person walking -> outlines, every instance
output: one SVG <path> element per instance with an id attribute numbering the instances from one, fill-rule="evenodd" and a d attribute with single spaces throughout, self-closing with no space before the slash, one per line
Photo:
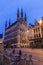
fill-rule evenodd
<path id="1" fill-rule="evenodd" d="M 22 52 L 23 51 L 19 50 L 19 60 L 21 60 Z"/>

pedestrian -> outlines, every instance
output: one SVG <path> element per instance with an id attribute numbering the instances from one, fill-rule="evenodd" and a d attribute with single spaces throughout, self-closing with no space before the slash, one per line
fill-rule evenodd
<path id="1" fill-rule="evenodd" d="M 12 53 L 14 54 L 15 53 L 15 49 L 13 49 Z"/>
<path id="2" fill-rule="evenodd" d="M 19 54 L 21 57 L 22 53 L 21 50 L 19 50 Z"/>
<path id="3" fill-rule="evenodd" d="M 23 51 L 19 50 L 19 60 L 21 60 L 22 52 Z"/>

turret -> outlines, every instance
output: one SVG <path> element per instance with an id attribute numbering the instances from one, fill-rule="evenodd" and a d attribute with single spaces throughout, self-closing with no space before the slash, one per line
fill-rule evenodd
<path id="1" fill-rule="evenodd" d="M 9 18 L 9 27 L 11 24 L 11 20 Z"/>
<path id="2" fill-rule="evenodd" d="M 18 20 L 20 16 L 19 9 L 18 7 L 17 14 L 17 20 Z"/>
<path id="3" fill-rule="evenodd" d="M 27 17 L 25 12 L 24 20 L 27 21 Z"/>
<path id="4" fill-rule="evenodd" d="M 23 9 L 21 7 L 21 18 L 23 18 Z"/>
<path id="5" fill-rule="evenodd" d="M 6 19 L 5 26 L 5 31 L 7 28 L 7 21 Z"/>

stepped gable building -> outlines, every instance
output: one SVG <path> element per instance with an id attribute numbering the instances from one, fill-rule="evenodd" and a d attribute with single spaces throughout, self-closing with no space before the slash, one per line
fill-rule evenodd
<path id="1" fill-rule="evenodd" d="M 6 20 L 5 29 L 4 42 L 4 44 L 9 44 L 14 46 L 15 47 L 28 47 L 28 39 L 26 34 L 27 28 L 27 17 L 25 12 L 25 16 L 22 8 L 20 13 L 18 8 L 17 13 L 17 20 L 11 25 L 9 20 L 9 27 L 7 27 L 7 22 Z"/>
<path id="2" fill-rule="evenodd" d="M 2 44 L 2 39 L 3 35 L 1 33 L 0 35 L 0 44 Z"/>
<path id="3" fill-rule="evenodd" d="M 1 52 L 4 46 L 3 43 L 3 38 L 2 40 L 3 36 L 4 35 L 0 34 L 0 50 Z"/>
<path id="4" fill-rule="evenodd" d="M 43 17 L 42 17 L 39 22 L 35 21 L 34 25 L 30 25 L 28 28 L 29 34 L 30 35 L 29 38 L 30 47 L 39 47 L 39 48 L 43 46 Z"/>

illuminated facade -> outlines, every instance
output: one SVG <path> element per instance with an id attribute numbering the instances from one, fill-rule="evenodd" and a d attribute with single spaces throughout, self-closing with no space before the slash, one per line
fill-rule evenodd
<path id="1" fill-rule="evenodd" d="M 30 36 L 29 37 L 30 43 L 30 47 L 39 47 L 39 48 L 43 46 L 43 16 L 39 22 L 35 21 L 34 25 L 29 25 L 29 29 L 28 29 Z"/>
<path id="2" fill-rule="evenodd" d="M 20 13 L 18 8 L 17 13 L 17 19 L 11 26 L 10 24 L 10 20 L 9 23 L 9 27 L 7 29 L 7 22 L 6 20 L 5 29 L 4 42 L 4 44 L 9 44 L 14 46 L 15 47 L 28 47 L 28 39 L 26 34 L 27 28 L 27 21 L 26 12 L 24 16 L 24 14 L 22 8 Z"/>
<path id="3" fill-rule="evenodd" d="M 17 13 L 17 19 L 11 26 L 10 22 L 11 22 L 9 19 L 9 27 L 7 27 L 7 22 L 6 20 L 5 29 L 4 40 L 4 44 L 7 44 L 12 45 L 16 47 L 42 47 L 43 45 L 43 16 L 38 23 L 36 20 L 34 24 L 35 25 L 29 24 L 28 28 L 27 25 L 27 17 L 25 12 L 25 15 L 22 8 L 20 13 L 18 8 Z"/>

